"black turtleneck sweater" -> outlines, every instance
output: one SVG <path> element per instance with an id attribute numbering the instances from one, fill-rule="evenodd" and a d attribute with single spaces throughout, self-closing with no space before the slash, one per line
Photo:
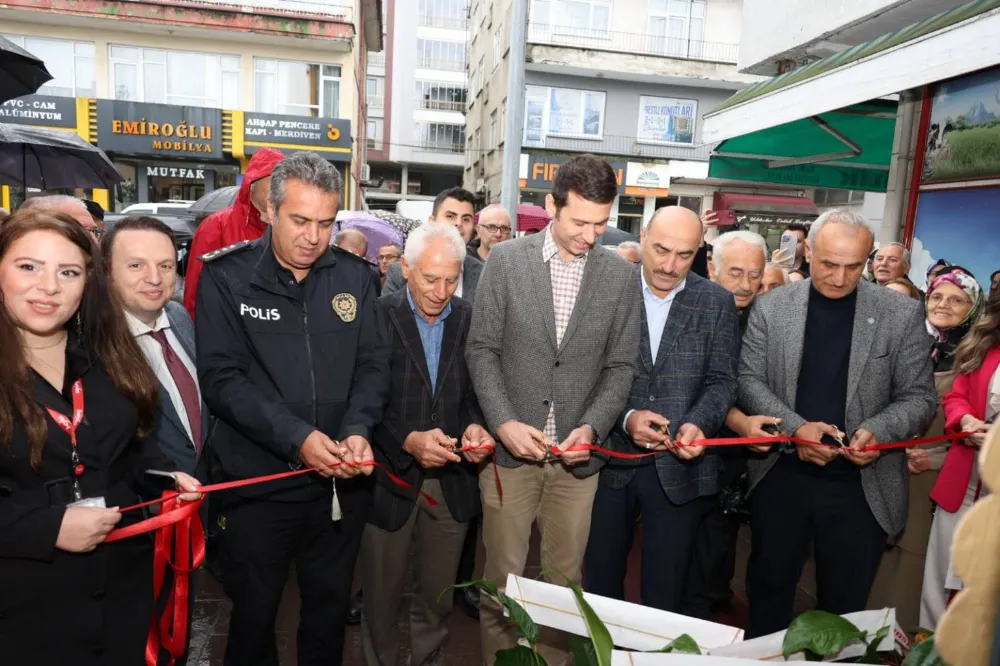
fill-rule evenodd
<path id="1" fill-rule="evenodd" d="M 856 290 L 844 298 L 830 300 L 811 287 L 809 297 L 801 364 L 797 387 L 795 411 L 809 422 L 821 422 L 833 425 L 846 433 L 846 409 L 849 367 L 857 296 Z M 845 459 L 838 458 L 834 462 L 848 463 Z M 831 463 L 826 468 L 842 466 Z"/>

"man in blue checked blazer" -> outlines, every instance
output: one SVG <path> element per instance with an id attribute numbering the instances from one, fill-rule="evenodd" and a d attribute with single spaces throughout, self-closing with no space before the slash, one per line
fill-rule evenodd
<path id="1" fill-rule="evenodd" d="M 719 462 L 716 452 L 689 443 L 716 435 L 736 398 L 739 351 L 739 324 L 733 296 L 722 287 L 689 272 L 704 231 L 697 215 L 679 206 L 658 209 L 645 228 L 642 265 L 635 278 L 640 281 L 643 298 L 639 372 L 632 385 L 627 407 L 610 438 L 611 448 L 628 453 L 655 452 L 653 456 L 635 460 L 612 459 L 601 471 L 584 565 L 584 588 L 593 593 L 623 600 L 627 560 L 639 516 L 643 524 L 641 587 L 642 604 L 675 613 L 680 606 L 699 519 L 718 492 Z"/>

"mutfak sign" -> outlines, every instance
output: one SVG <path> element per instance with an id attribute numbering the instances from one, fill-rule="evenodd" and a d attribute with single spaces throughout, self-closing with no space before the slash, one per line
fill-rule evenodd
<path id="1" fill-rule="evenodd" d="M 221 133 L 221 110 L 217 109 L 109 100 L 98 100 L 98 145 L 105 151 L 164 157 L 194 157 L 210 160 L 223 160 Z"/>
<path id="2" fill-rule="evenodd" d="M 305 116 L 293 116 L 246 112 L 244 116 L 244 141 L 246 154 L 251 154 L 262 147 L 272 147 L 288 152 L 296 150 L 312 150 L 321 153 L 329 160 L 337 160 L 338 153 L 343 161 L 348 161 L 351 147 L 350 121 L 345 119 L 316 118 Z"/>
<path id="3" fill-rule="evenodd" d="M 29 95 L 7 101 L 0 105 L 0 122 L 4 123 L 57 128 L 76 129 L 77 125 L 77 110 L 75 98 L 43 95 Z"/>

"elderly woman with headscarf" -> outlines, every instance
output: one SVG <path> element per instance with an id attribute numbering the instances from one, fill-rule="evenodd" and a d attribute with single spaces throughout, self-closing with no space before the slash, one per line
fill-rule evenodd
<path id="1" fill-rule="evenodd" d="M 1000 293 L 993 293 L 987 303 L 984 315 L 972 324 L 971 329 L 958 345 L 953 356 L 954 380 L 952 389 L 944 396 L 943 405 L 946 431 L 970 433 L 967 437 L 953 442 L 931 493 L 935 508 L 923 581 L 920 620 L 922 627 L 935 628 L 953 595 L 962 588 L 962 582 L 954 574 L 951 561 L 951 546 L 956 526 L 964 514 L 983 494 L 977 462 L 979 448 L 983 443 L 990 424 L 1000 411 Z"/>
<path id="2" fill-rule="evenodd" d="M 905 630 L 912 631 L 923 625 L 921 613 L 921 593 L 934 509 L 930 495 L 949 450 L 945 444 L 907 449 L 908 468 L 910 472 L 909 507 L 905 530 L 889 547 L 883 559 L 869 598 L 869 608 L 895 607 L 899 624 Z M 984 299 L 982 290 L 974 278 L 963 269 L 950 267 L 932 281 L 926 295 L 927 318 L 926 326 L 933 339 L 931 352 L 938 394 L 942 397 L 952 389 L 956 348 L 983 312 Z M 939 407 L 934 419 L 924 436 L 942 435 L 945 431 L 945 412 Z"/>

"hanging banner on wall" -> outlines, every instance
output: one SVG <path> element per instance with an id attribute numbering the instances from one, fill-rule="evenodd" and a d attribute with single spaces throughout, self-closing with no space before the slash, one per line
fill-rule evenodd
<path id="1" fill-rule="evenodd" d="M 638 141 L 643 142 L 693 144 L 697 112 L 697 100 L 686 99 L 640 96 L 638 129 L 637 136 Z"/>
<path id="2" fill-rule="evenodd" d="M 926 148 L 921 176 L 924 182 L 1000 177 L 1000 70 L 992 69 L 942 83 L 936 86 L 931 106 L 930 120 L 925 138 Z"/>

